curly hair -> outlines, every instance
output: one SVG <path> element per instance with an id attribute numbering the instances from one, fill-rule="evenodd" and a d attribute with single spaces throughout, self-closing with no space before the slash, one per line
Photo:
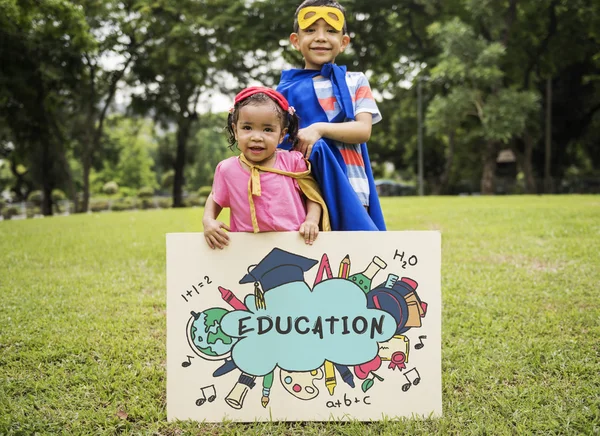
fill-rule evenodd
<path id="1" fill-rule="evenodd" d="M 287 128 L 287 132 L 289 136 L 289 140 L 294 146 L 297 141 L 297 135 L 299 128 L 299 119 L 296 113 L 291 114 L 285 111 L 270 97 L 264 93 L 258 93 L 250 96 L 234 105 L 233 109 L 228 116 L 226 130 L 230 149 L 233 149 L 237 142 L 233 126 L 238 123 L 240 109 L 248 105 L 260 106 L 266 104 L 271 104 L 276 112 L 281 123 L 281 129 L 283 130 Z"/>

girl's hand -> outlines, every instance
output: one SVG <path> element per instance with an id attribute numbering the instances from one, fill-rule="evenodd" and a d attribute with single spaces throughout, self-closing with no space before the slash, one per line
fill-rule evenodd
<path id="1" fill-rule="evenodd" d="M 208 245 L 211 249 L 215 249 L 215 247 L 222 249 L 229 244 L 229 236 L 224 230 L 230 231 L 230 228 L 225 223 L 209 218 L 205 218 L 203 221 L 204 233 L 205 239 Z"/>
<path id="2" fill-rule="evenodd" d="M 310 220 L 306 220 L 300 227 L 299 232 L 304 239 L 306 244 L 311 245 L 316 239 L 318 235 L 319 231 L 318 223 L 314 221 Z"/>
<path id="3" fill-rule="evenodd" d="M 307 160 L 310 156 L 314 143 L 321 139 L 322 135 L 320 131 L 320 123 L 316 123 L 304 128 L 299 130 L 297 136 L 297 143 L 294 149 L 302 153 Z"/>

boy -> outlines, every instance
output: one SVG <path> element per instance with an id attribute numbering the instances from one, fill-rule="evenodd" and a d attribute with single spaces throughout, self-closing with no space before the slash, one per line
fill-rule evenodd
<path id="1" fill-rule="evenodd" d="M 294 32 L 290 36 L 290 42 L 304 57 L 304 69 L 283 70 L 278 89 L 297 110 L 300 118 L 300 130 L 295 148 L 311 160 L 313 176 L 318 182 L 329 210 L 332 230 L 385 230 L 385 225 L 375 187 L 366 145 L 371 133 L 371 125 L 381 120 L 381 115 L 373 98 L 368 81 L 363 73 L 346 72 L 346 68 L 333 64 L 337 55 L 345 50 L 351 40 L 346 31 L 345 10 L 336 0 L 305 0 L 298 8 L 295 15 Z M 290 143 L 282 143 L 282 148 L 290 148 Z"/>

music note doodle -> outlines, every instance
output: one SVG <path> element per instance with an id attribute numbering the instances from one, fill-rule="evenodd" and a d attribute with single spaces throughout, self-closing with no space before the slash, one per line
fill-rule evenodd
<path id="1" fill-rule="evenodd" d="M 186 368 L 190 366 L 191 364 L 191 359 L 195 357 L 188 355 L 187 356 L 187 361 L 182 362 L 182 367 Z"/>
<path id="2" fill-rule="evenodd" d="M 416 344 L 415 344 L 414 348 L 418 350 L 422 349 L 424 346 L 423 339 L 427 339 L 427 336 L 425 335 L 420 335 L 419 338 L 418 337 L 420 343 Z"/>
<path id="3" fill-rule="evenodd" d="M 420 374 L 416 368 L 412 368 L 412 369 L 404 373 L 404 375 L 406 378 L 408 382 L 402 386 L 402 392 L 406 392 L 410 389 L 411 385 L 415 385 L 414 386 L 418 385 L 421 380 Z M 416 373 L 416 377 L 413 373 L 413 379 L 411 382 L 411 380 L 408 375 L 408 374 L 412 372 L 415 371 Z"/>
<path id="4" fill-rule="evenodd" d="M 206 401 L 211 402 L 213 402 L 216 398 L 216 391 L 214 385 L 212 385 L 201 388 L 201 391 L 202 397 L 196 400 L 196 405 L 198 406 L 202 406 Z"/>

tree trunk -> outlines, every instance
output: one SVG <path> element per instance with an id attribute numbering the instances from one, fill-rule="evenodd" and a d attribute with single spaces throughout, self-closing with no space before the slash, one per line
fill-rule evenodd
<path id="1" fill-rule="evenodd" d="M 83 152 L 83 199 L 81 208 L 82 212 L 87 212 L 89 208 L 89 201 L 90 197 L 89 186 L 89 177 L 94 160 L 96 152 L 100 150 L 104 124 L 109 108 L 113 101 L 116 93 L 118 84 L 136 55 L 132 53 L 120 71 L 114 71 L 110 80 L 106 97 L 103 102 L 102 108 L 98 113 L 99 101 L 103 98 L 97 96 L 96 89 L 96 69 L 88 59 L 90 70 L 90 97 L 87 102 L 88 104 L 87 111 L 85 144 L 81 144 Z"/>
<path id="2" fill-rule="evenodd" d="M 552 83 L 551 78 L 548 78 L 546 82 L 546 107 L 545 130 L 545 155 L 544 178 L 544 193 L 548 194 L 553 193 L 553 183 L 551 173 L 551 165 L 552 157 L 551 159 L 552 125 Z"/>
<path id="3" fill-rule="evenodd" d="M 489 140 L 483 155 L 483 170 L 480 189 L 482 195 L 493 195 L 495 192 L 495 183 L 496 161 L 498 152 L 497 145 L 493 140 Z"/>
<path id="4" fill-rule="evenodd" d="M 431 191 L 431 195 L 437 196 L 442 194 L 442 188 L 441 181 L 439 180 L 434 180 L 437 178 L 433 178 L 435 179 L 433 180 L 428 181 L 428 186 L 430 187 Z"/>
<path id="5" fill-rule="evenodd" d="M 91 169 L 91 159 L 86 155 L 83 160 L 83 196 L 82 203 L 80 211 L 83 213 L 87 212 L 89 210 L 90 190 L 89 181 Z M 75 211 L 79 212 L 78 210 Z"/>
<path id="6" fill-rule="evenodd" d="M 48 137 L 42 137 L 40 140 L 40 144 L 42 148 L 41 164 L 42 184 L 42 204 L 41 211 L 44 216 L 50 216 L 53 214 L 52 207 L 52 198 L 51 196 L 53 187 L 52 184 L 52 161 L 50 157 L 49 145 L 48 141 L 52 139 Z"/>
<path id="7" fill-rule="evenodd" d="M 453 162 L 455 146 L 455 142 L 454 140 L 455 136 L 455 132 L 450 132 L 448 135 L 448 142 L 449 140 L 448 149 L 446 155 L 446 160 L 444 170 L 440 178 L 439 194 L 443 194 L 447 193 L 449 180 L 450 178 Z"/>
<path id="8" fill-rule="evenodd" d="M 525 192 L 528 194 L 537 194 L 537 188 L 535 184 L 535 178 L 533 175 L 533 166 L 531 162 L 531 157 L 533 154 L 533 145 L 534 147 L 533 138 L 528 133 L 524 133 L 523 140 L 525 144 L 525 151 L 523 154 L 523 161 L 520 165 L 522 170 L 525 177 Z M 518 154 L 517 159 L 518 161 Z"/>
<path id="9" fill-rule="evenodd" d="M 184 171 L 186 155 L 186 146 L 190 131 L 190 126 L 191 122 L 189 118 L 181 115 L 178 120 L 177 143 L 177 147 L 174 168 L 173 199 L 173 207 L 176 208 L 183 207 L 183 197 L 184 175 Z"/>

